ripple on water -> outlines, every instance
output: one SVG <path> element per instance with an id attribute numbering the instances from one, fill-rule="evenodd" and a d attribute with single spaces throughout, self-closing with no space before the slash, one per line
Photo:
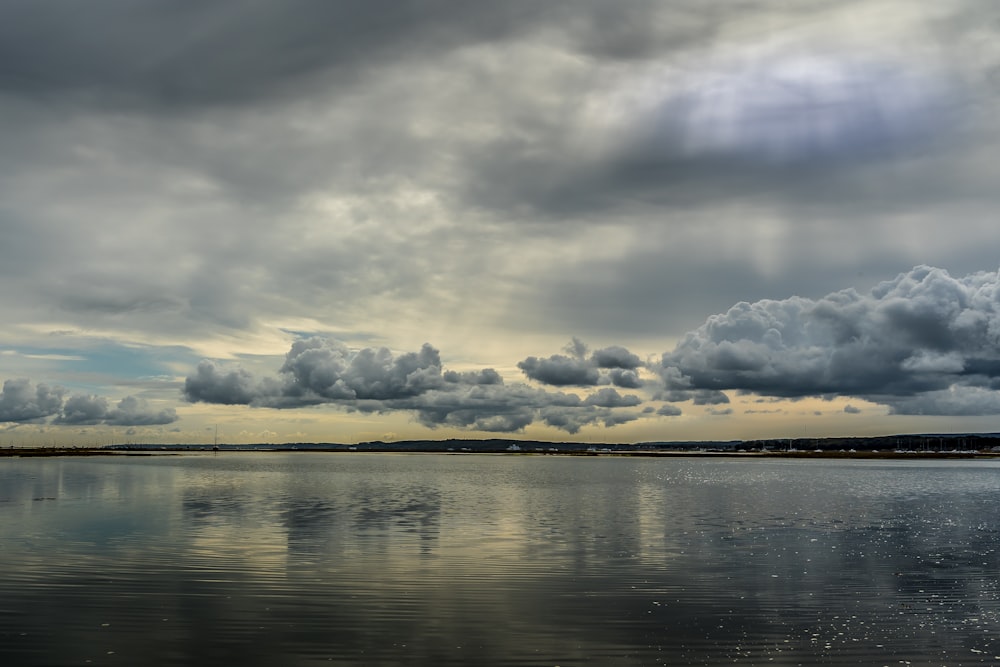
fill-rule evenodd
<path id="1" fill-rule="evenodd" d="M 998 569 L 997 484 L 964 466 L 810 465 L 717 461 L 294 454 L 278 456 L 175 457 L 125 465 L 117 461 L 18 467 L 8 487 L 9 469 L 0 468 L 0 487 L 12 496 L 0 521 L 0 661 L 20 665 L 77 664 L 376 664 L 495 665 L 586 664 L 991 664 L 1000 659 Z M 40 489 L 55 500 L 35 501 Z"/>

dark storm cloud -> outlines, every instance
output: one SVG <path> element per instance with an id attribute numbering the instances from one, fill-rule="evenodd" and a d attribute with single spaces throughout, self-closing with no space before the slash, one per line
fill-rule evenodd
<path id="1" fill-rule="evenodd" d="M 936 23 L 929 12 L 892 10 L 909 25 L 893 44 L 874 32 L 865 40 L 824 27 L 834 3 L 801 3 L 772 25 L 773 33 L 738 27 L 747 14 L 730 6 L 703 3 L 706 13 L 715 12 L 721 28 L 714 33 L 692 29 L 695 47 L 683 42 L 656 68 L 605 91 L 606 120 L 570 116 L 571 123 L 547 125 L 544 135 L 499 136 L 476 162 L 481 176 L 466 183 L 469 199 L 499 209 L 529 207 L 535 215 L 591 219 L 621 210 L 638 211 L 637 204 L 700 208 L 711 202 L 771 201 L 785 205 L 843 204 L 848 191 L 866 207 L 891 208 L 905 204 L 906 196 L 928 201 L 954 196 L 955 177 L 942 181 L 934 163 L 964 149 L 959 133 L 974 124 L 983 104 L 994 104 L 999 87 L 995 75 L 1000 62 L 993 50 L 983 46 L 983 27 L 996 38 L 997 12 L 980 4 L 960 3 L 943 13 L 964 21 Z M 648 9 L 647 24 L 667 31 L 669 9 L 660 15 Z M 762 3 L 743 8 L 749 14 L 775 7 Z M 565 94 L 591 100 L 584 91 L 567 87 Z M 894 166 L 908 163 L 906 178 L 900 179 Z M 883 184 L 879 190 L 866 187 L 873 175 Z M 581 137 L 573 133 L 574 121 L 586 128 Z M 936 156 L 927 165 L 918 164 L 930 153 Z M 979 31 L 971 28 L 973 16 L 980 21 Z"/>
<path id="2" fill-rule="evenodd" d="M 532 380 L 554 386 L 592 386 L 609 383 L 624 388 L 638 388 L 643 385 L 636 369 L 643 365 L 639 357 L 620 346 L 612 346 L 595 351 L 587 357 L 588 347 L 576 337 L 565 348 L 570 355 L 552 355 L 546 359 L 530 356 L 518 363 L 518 367 Z"/>
<path id="3" fill-rule="evenodd" d="M 195 373 L 185 380 L 184 394 L 187 401 L 287 408 L 333 403 L 349 410 L 372 413 L 411 411 L 419 422 L 430 427 L 442 425 L 492 432 L 518 431 L 537 420 L 575 434 L 584 425 L 600 423 L 608 427 L 639 418 L 616 409 L 640 406 L 642 400 L 633 394 L 623 395 L 607 386 L 583 399 L 573 394 L 548 391 L 523 384 L 506 385 L 494 369 L 458 372 L 443 369 L 439 352 L 427 343 L 417 352 L 395 354 L 385 348 L 351 349 L 337 341 L 313 336 L 293 343 L 276 378 L 258 379 L 241 368 L 224 370 L 207 360 L 200 363 Z M 620 360 L 614 363 L 633 363 L 633 356 L 617 347 L 602 358 Z M 578 353 L 587 352 L 581 342 L 575 341 Z M 592 358 L 577 360 L 585 364 L 593 364 Z"/>
<path id="4" fill-rule="evenodd" d="M 61 425 L 93 425 L 100 424 L 120 426 L 143 426 L 168 424 L 177 421 L 176 411 L 171 407 L 154 412 L 145 400 L 130 395 L 122 399 L 112 408 L 106 398 L 94 395 L 74 395 L 64 399 L 66 392 L 62 387 L 52 387 L 39 383 L 36 387 L 28 379 L 5 380 L 0 398 L 0 422 L 23 423 L 35 423 L 42 422 L 51 417 L 51 423 Z"/>
<path id="5" fill-rule="evenodd" d="M 715 2 L 674 2 L 669 5 L 648 0 L 613 6 L 599 0 L 539 2 L 523 0 L 484 4 L 450 0 L 397 0 L 376 5 L 359 0 L 324 3 L 296 0 L 279 3 L 210 1 L 180 4 L 161 0 L 100 0 L 96 2 L 43 4 L 29 0 L 10 0 L 0 10 L 0 90 L 32 94 L 68 92 L 160 105 L 195 105 L 247 101 L 268 97 L 325 74 L 329 84 L 355 83 L 367 68 L 381 64 L 437 56 L 463 45 L 517 39 L 526 33 L 602 60 L 645 60 L 712 38 L 722 24 L 752 15 L 767 3 L 747 3 L 739 8 Z M 819 2 L 801 3 L 805 18 Z"/>
<path id="6" fill-rule="evenodd" d="M 565 95 L 608 109 L 609 120 L 584 119 L 572 108 L 554 107 L 561 120 L 502 135 L 479 151 L 463 194 L 471 202 L 548 221 L 559 231 L 612 220 L 628 220 L 601 237 L 618 239 L 634 232 L 635 242 L 623 250 L 596 248 L 560 259 L 545 276 L 546 291 L 530 281 L 532 326 L 624 336 L 693 324 L 737 301 L 795 292 L 816 298 L 865 276 L 886 276 L 925 261 L 967 272 L 991 265 L 990 244 L 969 243 L 988 226 L 997 174 L 994 145 L 1000 50 L 996 49 L 1000 13 L 980 3 L 957 3 L 939 12 L 909 11 L 895 4 L 876 16 L 908 23 L 899 33 L 874 29 L 857 42 L 823 26 L 834 3 L 799 4 L 755 39 L 739 28 L 727 32 L 742 16 L 713 3 L 703 3 L 720 14 L 721 29 L 662 59 L 662 65 L 591 94 L 567 84 Z M 906 216 L 911 242 L 898 244 L 900 216 Z M 766 2 L 747 11 L 766 10 Z M 570 381 L 554 373 L 555 382 Z"/>
<path id="7" fill-rule="evenodd" d="M 735 8 L 724 2 L 636 3 L 610 9 L 602 2 L 504 3 L 486 6 L 450 0 L 402 0 L 385 7 L 355 1 L 332 3 L 201 3 L 181 6 L 160 2 L 100 2 L 57 11 L 26 1 L 5 4 L 1 31 L 0 86 L 13 94 L 68 91 L 90 96 L 141 100 L 156 116 L 175 105 L 210 105 L 222 102 L 246 103 L 306 98 L 356 82 L 375 83 L 406 66 L 436 61 L 462 45 L 510 46 L 510 71 L 492 66 L 482 72 L 457 67 L 458 81 L 470 75 L 481 81 L 451 100 L 457 123 L 468 122 L 471 95 L 489 99 L 490 115 L 474 120 L 503 130 L 490 136 L 439 134 L 432 143 L 459 162 L 470 178 L 446 185 L 471 203 L 510 212 L 524 205 L 557 217 L 586 210 L 627 207 L 638 198 L 653 202 L 697 201 L 709 190 L 732 192 L 771 190 L 776 183 L 808 174 L 830 186 L 830 174 L 801 168 L 773 173 L 733 160 L 731 153 L 769 155 L 784 149 L 823 154 L 854 144 L 870 148 L 875 143 L 865 128 L 909 126 L 908 109 L 883 108 L 882 98 L 910 100 L 910 79 L 886 66 L 849 66 L 831 57 L 834 81 L 827 86 L 806 83 L 803 91 L 779 76 L 786 54 L 748 58 L 703 73 L 691 65 L 687 49 L 723 50 L 732 39 L 719 33 L 767 8 L 769 3 L 751 3 Z M 669 71 L 691 70 L 680 84 L 664 77 L 652 99 L 625 111 L 625 128 L 596 126 L 578 111 L 599 91 L 614 106 L 614 90 L 594 90 L 594 77 L 568 73 L 554 78 L 556 105 L 525 84 L 515 49 L 525 45 L 550 45 L 554 52 L 590 54 L 596 67 L 621 60 L 636 64 L 685 55 Z M 345 119 L 360 141 L 337 150 L 384 176 L 426 166 L 428 147 L 407 128 L 420 120 L 408 103 Z M 215 140 L 205 127 L 196 129 L 217 149 L 198 157 L 199 166 L 225 170 L 230 180 L 253 179 L 259 188 L 297 187 L 269 168 L 265 177 L 253 159 L 229 160 L 224 154 L 244 152 L 232 139 Z M 818 19 L 831 3 L 801 3 L 775 25 L 790 30 Z M 280 122 L 268 126 L 269 147 L 279 149 L 298 138 Z M 331 165 L 320 166 L 295 144 L 299 158 L 288 163 L 315 165 L 329 175 Z M 405 100 L 429 92 L 418 85 L 396 90 Z M 557 65 L 535 54 L 533 66 L 546 73 Z M 701 106 L 723 114 L 728 121 L 701 112 Z M 802 137 L 777 136 L 783 130 L 804 133 Z M 456 95 L 452 86 L 433 95 Z M 165 143 L 165 158 L 177 152 Z"/>
<path id="8" fill-rule="evenodd" d="M 561 233 L 599 219 L 646 237 L 636 220 L 654 218 L 665 230 L 624 256 L 605 257 L 599 248 L 585 248 L 578 266 L 562 258 L 532 271 L 548 283 L 522 311 L 543 311 L 559 330 L 663 325 L 687 328 L 725 303 L 756 296 L 732 291 L 784 287 L 785 272 L 765 282 L 751 261 L 726 261 L 731 273 L 709 292 L 712 302 L 690 320 L 668 315 L 690 307 L 715 278 L 686 284 L 689 300 L 669 296 L 659 282 L 690 274 L 692 258 L 713 253 L 717 245 L 678 241 L 679 210 L 708 210 L 722 201 L 796 206 L 790 217 L 836 205 L 843 226 L 871 224 L 868 207 L 899 210 L 912 200 L 949 201 L 966 168 L 942 170 L 938 160 L 910 160 L 935 132 L 941 91 L 975 87 L 991 64 L 988 50 L 972 39 L 988 11 L 969 2 L 950 5 L 933 38 L 964 55 L 927 69 L 922 52 L 904 38 L 884 57 L 804 44 L 838 3 L 702 2 L 518 2 L 485 4 L 443 0 L 403 0 L 375 7 L 369 3 L 171 3 L 153 0 L 46 4 L 17 0 L 0 7 L 0 86 L 5 102 L 7 172 L 34 187 L 9 186 L 3 255 L 8 267 L 58 266 L 40 278 L 22 305 L 56 302 L 67 320 L 89 326 L 107 321 L 149 332 L 245 331 L 267 316 L 299 316 L 319 304 L 364 320 L 368 294 L 418 293 L 433 274 L 457 284 L 475 269 L 452 258 L 489 255 L 473 222 L 448 231 L 449 255 L 437 232 L 386 233 L 414 213 L 394 196 L 407 185 L 440 198 L 444 218 L 466 222 L 470 210 L 497 216 L 507 226 L 546 220 Z M 344 218 L 369 220 L 360 233 L 337 233 L 350 225 L 339 218 L 321 221 L 326 234 L 310 235 L 297 217 L 311 195 L 350 199 Z M 161 240 L 156 248 L 102 239 L 128 239 L 132 223 Z M 814 237 L 805 229 L 775 261 L 783 265 Z M 755 51 L 774 34 L 791 44 Z M 151 271 L 137 272 L 125 257 L 137 257 Z M 53 190 L 63 217 L 47 211 Z M 715 234 L 726 235 L 729 215 L 722 214 Z M 57 105 L 31 101 L 71 93 Z M 53 235 L 73 237 L 53 249 Z M 793 278 L 811 275 L 809 261 Z M 511 246 L 496 244 L 501 258 Z"/>
<path id="9" fill-rule="evenodd" d="M 711 397 L 728 390 L 791 398 L 810 396 L 856 396 L 888 405 L 895 413 L 958 415 L 995 413 L 1000 405 L 996 391 L 1000 384 L 1000 279 L 996 272 L 983 272 L 956 278 L 941 269 L 921 266 L 878 285 L 866 295 L 849 289 L 815 300 L 798 297 L 737 304 L 726 313 L 710 317 L 706 323 L 683 338 L 672 352 L 663 354 L 661 372 L 666 388 L 663 398 L 677 400 L 701 394 L 703 404 L 715 404 Z"/>
<path id="10" fill-rule="evenodd" d="M 89 4 L 61 3 L 46 6 L 27 0 L 6 1 L 0 13 L 0 90 L 24 94 L 74 93 L 122 102 L 179 106 L 242 102 L 268 97 L 322 73 L 332 74 L 332 83 L 353 83 L 366 67 L 390 60 L 434 55 L 472 41 L 487 41 L 508 35 L 547 12 L 536 3 L 516 2 L 480 6 L 454 0 L 401 0 L 379 7 L 359 0 L 319 3 L 297 0 L 276 4 L 265 2 L 232 3 L 215 1 L 179 4 L 161 1 L 100 0 Z"/>

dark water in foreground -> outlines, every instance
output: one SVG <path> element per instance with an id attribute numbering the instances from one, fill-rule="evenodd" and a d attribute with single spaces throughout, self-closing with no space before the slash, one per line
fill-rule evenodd
<path id="1" fill-rule="evenodd" d="M 991 462 L 792 461 L 290 453 L 144 458 L 0 460 L 0 665 L 648 665 L 652 664 L 957 665 L 1000 663 L 1000 464 Z"/>

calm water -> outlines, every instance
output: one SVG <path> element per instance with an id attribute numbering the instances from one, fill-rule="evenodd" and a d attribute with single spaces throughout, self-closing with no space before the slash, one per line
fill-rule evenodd
<path id="1" fill-rule="evenodd" d="M 962 665 L 1000 663 L 1000 464 L 991 462 L 849 462 L 344 454 L 227 454 L 178 457 L 0 460 L 0 665 L 621 665 L 688 664 Z"/>

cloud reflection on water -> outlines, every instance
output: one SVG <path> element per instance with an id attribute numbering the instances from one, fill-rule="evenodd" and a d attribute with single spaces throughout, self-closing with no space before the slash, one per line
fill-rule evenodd
<path id="1" fill-rule="evenodd" d="M 225 456 L 149 460 L 137 466 L 114 461 L 13 462 L 1 471 L 14 510 L 0 516 L 5 541 L 0 632 L 31 631 L 0 651 L 24 664 L 38 664 L 31 655 L 69 663 L 114 650 L 121 660 L 159 658 L 158 664 L 205 664 L 236 659 L 247 665 L 367 662 L 371 664 L 512 664 L 526 659 L 647 665 L 654 655 L 699 662 L 764 661 L 787 650 L 799 661 L 823 656 L 841 661 L 908 655 L 929 658 L 969 648 L 997 623 L 997 526 L 992 508 L 1000 493 L 991 468 L 807 464 L 765 462 L 584 460 L 559 458 L 321 455 Z M 54 490 L 54 501 L 33 501 L 36 488 Z M 94 496 L 95 479 L 119 486 Z M 944 624 L 962 629 L 945 634 L 934 629 Z"/>

